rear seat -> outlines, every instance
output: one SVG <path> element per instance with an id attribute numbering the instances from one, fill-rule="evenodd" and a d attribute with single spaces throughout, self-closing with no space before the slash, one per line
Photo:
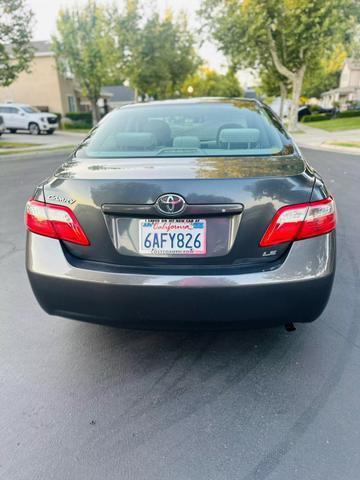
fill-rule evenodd
<path id="1" fill-rule="evenodd" d="M 198 137 L 194 136 L 178 136 L 173 138 L 173 147 L 176 148 L 200 148 L 200 140 Z"/>
<path id="2" fill-rule="evenodd" d="M 117 149 L 122 150 L 148 150 L 153 149 L 156 145 L 156 140 L 155 136 L 151 133 L 145 132 L 129 132 L 125 133 L 118 133 L 116 136 Z"/>
<path id="3" fill-rule="evenodd" d="M 221 147 L 230 148 L 242 148 L 245 144 L 249 149 L 252 145 L 256 145 L 259 141 L 260 135 L 260 130 L 253 128 L 227 128 L 221 130 L 219 136 L 219 143 Z"/>

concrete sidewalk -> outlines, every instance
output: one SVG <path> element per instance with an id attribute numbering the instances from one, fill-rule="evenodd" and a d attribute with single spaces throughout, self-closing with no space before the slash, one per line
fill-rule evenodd
<path id="1" fill-rule="evenodd" d="M 349 130 L 345 131 L 329 132 L 318 128 L 310 127 L 308 125 L 298 123 L 299 131 L 293 134 L 292 135 L 297 143 L 301 147 L 305 147 L 328 151 L 335 151 L 357 155 L 360 154 L 360 148 L 335 145 L 330 144 L 333 142 L 342 142 L 347 143 L 356 142 L 360 142 L 360 130 Z"/>

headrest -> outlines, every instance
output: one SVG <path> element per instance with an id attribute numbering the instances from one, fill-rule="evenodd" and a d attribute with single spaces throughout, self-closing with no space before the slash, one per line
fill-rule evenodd
<path id="1" fill-rule="evenodd" d="M 178 136 L 173 139 L 173 147 L 180 148 L 200 148 L 200 140 L 198 137 L 194 136 Z"/>
<path id="2" fill-rule="evenodd" d="M 116 136 L 117 145 L 119 149 L 125 149 L 129 148 L 134 149 L 150 149 L 156 145 L 156 139 L 152 133 L 142 132 L 144 133 L 136 132 L 128 132 L 126 133 L 118 133 Z"/>
<path id="3" fill-rule="evenodd" d="M 224 144 L 245 143 L 257 143 L 259 139 L 260 133 L 258 129 L 250 128 L 228 128 L 220 130 L 219 142 Z"/>

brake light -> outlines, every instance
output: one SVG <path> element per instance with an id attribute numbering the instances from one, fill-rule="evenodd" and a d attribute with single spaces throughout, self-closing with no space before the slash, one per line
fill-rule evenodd
<path id="1" fill-rule="evenodd" d="M 76 217 L 71 209 L 65 206 L 61 206 L 52 204 L 47 204 L 34 200 L 29 200 L 26 205 L 25 218 L 25 222 L 28 229 L 32 232 L 45 236 L 86 246 L 91 244 L 88 239 Z"/>
<path id="2" fill-rule="evenodd" d="M 260 247 L 266 247 L 286 242 L 290 242 L 321 235 L 328 233 L 335 229 L 336 225 L 336 215 L 335 202 L 331 196 L 323 200 L 302 204 L 286 206 L 279 209 L 270 224 L 260 242 Z"/>

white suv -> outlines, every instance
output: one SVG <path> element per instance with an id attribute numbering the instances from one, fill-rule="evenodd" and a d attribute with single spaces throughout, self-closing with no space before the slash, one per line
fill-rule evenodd
<path id="1" fill-rule="evenodd" d="M 50 113 L 42 112 L 31 106 L 24 104 L 7 103 L 5 104 L 0 104 L 0 116 L 2 116 L 7 130 L 14 134 L 18 130 L 28 130 L 31 134 L 36 135 L 41 134 L 41 132 L 45 132 L 49 134 L 52 134 L 58 126 L 58 120 L 56 115 Z"/>

